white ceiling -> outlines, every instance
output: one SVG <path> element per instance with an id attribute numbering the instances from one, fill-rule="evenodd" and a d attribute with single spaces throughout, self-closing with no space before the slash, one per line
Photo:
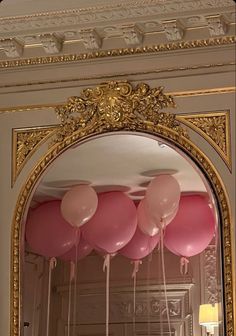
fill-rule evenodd
<path id="1" fill-rule="evenodd" d="M 156 175 L 166 173 L 172 174 L 178 181 L 181 187 L 181 192 L 206 192 L 206 189 L 201 178 L 192 166 L 177 152 L 168 146 L 159 143 L 155 140 L 140 135 L 117 134 L 102 137 L 92 140 L 67 151 L 58 158 L 43 178 L 34 196 L 34 204 L 43 201 L 62 197 L 71 186 L 82 183 L 88 183 L 95 188 L 97 192 L 116 190 L 120 190 L 126 192 L 134 199 L 139 199 L 143 197 L 148 182 Z"/>

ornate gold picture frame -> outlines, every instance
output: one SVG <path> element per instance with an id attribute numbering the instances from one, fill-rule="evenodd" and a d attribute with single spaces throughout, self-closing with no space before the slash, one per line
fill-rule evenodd
<path id="1" fill-rule="evenodd" d="M 188 133 L 177 119 L 175 113 L 161 112 L 165 108 L 174 107 L 173 97 L 163 94 L 163 88 L 150 88 L 147 84 L 141 83 L 134 87 L 129 82 L 108 82 L 91 89 L 83 90 L 80 97 L 71 97 L 66 104 L 57 107 L 56 111 L 61 121 L 60 127 L 58 127 L 48 150 L 35 166 L 24 185 L 19 195 L 15 209 L 12 226 L 11 294 L 11 336 L 19 336 L 21 328 L 21 264 L 22 246 L 21 242 L 24 229 L 23 219 L 33 192 L 40 178 L 53 161 L 61 154 L 72 146 L 88 138 L 112 132 L 132 132 L 145 134 L 162 138 L 182 151 L 197 165 L 208 181 L 217 202 L 221 226 L 223 249 L 223 263 L 222 267 L 223 273 L 225 313 L 225 328 L 227 336 L 234 336 L 234 298 L 233 294 L 234 286 L 234 277 L 232 245 L 232 228 L 230 204 L 224 184 L 215 167 L 208 158 L 190 139 Z"/>

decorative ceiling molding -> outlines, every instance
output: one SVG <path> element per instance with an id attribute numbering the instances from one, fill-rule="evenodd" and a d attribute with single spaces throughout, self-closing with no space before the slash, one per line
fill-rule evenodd
<path id="1" fill-rule="evenodd" d="M 149 15 L 155 15 L 168 14 L 179 13 L 203 10 L 221 10 L 227 8 L 234 10 L 234 5 L 232 0 L 190 0 L 182 1 L 184 0 L 165 0 L 167 1 L 159 0 L 139 0 L 134 1 L 124 2 L 118 1 L 116 4 L 90 7 L 77 9 L 72 9 L 61 11 L 42 12 L 29 15 L 5 17 L 0 18 L 0 22 L 8 22 L 13 20 L 17 20 L 21 21 L 25 19 L 31 19 L 49 18 L 62 16 L 66 17 L 70 15 L 77 17 L 77 21 L 85 23 L 91 22 L 122 19 L 127 18 L 141 17 Z M 36 23 L 33 21 L 31 27 Z"/>
<path id="2" fill-rule="evenodd" d="M 20 57 L 26 55 L 30 49 L 35 56 L 39 57 L 45 54 L 56 54 L 62 51 L 67 42 L 66 51 L 71 50 L 75 47 L 82 52 L 88 50 L 97 50 L 106 51 L 115 45 L 118 49 L 127 46 L 141 46 L 147 40 L 154 44 L 164 44 L 168 41 L 183 41 L 187 42 L 194 39 L 206 39 L 212 36 L 229 36 L 234 34 L 235 18 L 233 14 L 235 9 L 231 0 L 201 0 L 193 1 L 171 0 L 167 1 L 153 0 L 143 0 L 102 7 L 86 8 L 44 13 L 40 13 L 24 16 L 9 17 L 0 19 L 0 59 Z M 12 51 L 8 52 L 4 46 L 10 39 Z M 22 49 L 17 53 L 12 50 L 17 43 Z"/>
<path id="3" fill-rule="evenodd" d="M 230 111 L 217 111 L 215 112 L 205 113 L 187 114 L 177 115 L 177 120 L 181 121 L 181 122 L 195 131 L 201 136 L 213 147 L 223 160 L 231 172 L 232 167 L 231 144 L 230 119 Z"/>
<path id="4" fill-rule="evenodd" d="M 12 187 L 21 171 L 27 162 L 37 149 L 50 137 L 54 134 L 58 126 L 44 126 L 40 127 L 33 127 L 17 129 L 12 129 Z"/>
<path id="5" fill-rule="evenodd" d="M 180 50 L 185 50 L 210 47 L 235 45 L 236 40 L 236 36 L 225 36 L 225 37 L 205 39 L 199 40 L 193 40 L 186 42 L 183 41 L 179 42 L 165 43 L 157 45 L 146 46 L 140 47 L 122 48 L 118 49 L 102 50 L 91 52 L 85 53 L 60 55 L 44 56 L 27 58 L 23 58 L 11 60 L 4 60 L 0 61 L 0 69 L 2 68 L 6 69 L 9 68 L 36 65 L 40 65 L 62 63 L 66 63 L 82 61 L 101 58 L 125 56 L 141 54 L 157 54 L 163 52 L 175 51 Z"/>

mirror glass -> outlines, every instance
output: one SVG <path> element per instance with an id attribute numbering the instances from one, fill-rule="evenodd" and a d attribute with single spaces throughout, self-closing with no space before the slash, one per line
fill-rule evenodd
<path id="1" fill-rule="evenodd" d="M 83 141 L 66 151 L 56 159 L 43 176 L 31 200 L 26 223 L 26 234 L 23 278 L 23 308 L 24 336 L 106 336 L 106 314 L 109 310 L 109 335 L 118 336 L 150 335 L 197 336 L 211 335 L 218 336 L 223 335 L 222 297 L 220 235 L 217 211 L 213 195 L 202 174 L 180 151 L 159 139 L 142 134 L 113 133 Z M 63 255 L 56 255 L 54 259 L 39 252 L 38 244 L 43 251 L 54 247 L 63 236 L 63 232 L 54 228 L 52 233 L 51 227 L 61 221 L 55 216 L 55 222 L 45 204 L 59 203 L 74 186 L 90 186 L 98 196 L 98 204 L 91 219 L 77 230 L 67 223 L 75 237 L 73 241 L 66 237 L 63 247 Z M 105 251 L 94 230 L 93 239 L 86 232 L 97 214 L 102 198 L 105 203 L 104 216 L 109 216 L 117 251 Z M 170 197 L 174 198 L 176 190 L 171 188 L 169 181 L 176 182 L 180 189 L 181 194 L 176 206 L 168 216 L 169 220 L 157 217 L 154 209 L 159 209 L 159 201 L 164 207 Z M 117 202 L 112 199 L 122 194 L 131 203 L 137 217 L 135 225 L 133 218 L 124 223 L 128 211 L 125 205 L 116 213 Z M 76 250 L 80 249 L 82 242 L 88 245 L 86 252 L 73 259 L 62 257 L 73 248 L 77 238 L 78 244 Z M 129 238 L 123 236 L 131 222 L 141 232 L 131 249 L 127 248 L 136 233 L 129 231 Z M 104 242 L 109 235 L 110 226 L 105 231 L 104 220 L 100 219 Z M 157 195 L 156 208 L 149 202 L 152 197 Z M 143 213 L 146 217 L 145 227 L 140 217 Z M 42 236 L 40 231 L 46 222 L 47 227 Z M 136 253 L 136 248 L 143 238 L 144 242 Z M 41 206 L 41 218 L 37 218 L 37 211 Z M 35 235 L 37 243 L 30 239 L 30 234 Z M 154 185 L 157 180 L 156 191 L 149 186 Z M 142 200 L 144 212 L 142 212 L 139 205 Z M 115 203 L 114 207 L 109 208 L 108 202 Z M 156 231 L 150 231 L 150 222 L 154 227 Z M 41 220 L 40 227 L 36 228 L 37 224 L 37 220 Z M 110 244 L 114 241 L 108 241 L 106 247 Z M 109 299 L 107 294 L 109 284 Z"/>

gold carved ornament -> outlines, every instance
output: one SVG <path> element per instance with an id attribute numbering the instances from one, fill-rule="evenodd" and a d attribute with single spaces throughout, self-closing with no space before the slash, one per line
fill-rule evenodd
<path id="1" fill-rule="evenodd" d="M 12 136 L 12 145 L 13 149 L 12 151 L 13 155 L 12 180 L 12 186 L 26 163 L 29 159 L 40 146 L 53 134 L 55 130 L 55 126 L 49 126 L 47 127 L 36 127 L 17 129 L 13 129 Z"/>
<path id="2" fill-rule="evenodd" d="M 206 113 L 186 114 L 178 115 L 177 118 L 178 120 L 195 131 L 208 141 L 221 157 L 231 172 L 231 149 L 230 120 L 229 111 L 215 111 L 217 112 Z"/>
<path id="3" fill-rule="evenodd" d="M 141 132 L 160 137 L 164 139 L 183 150 L 205 173 L 218 201 L 223 234 L 224 276 L 225 312 L 226 313 L 225 324 L 227 336 L 234 336 L 233 288 L 231 223 L 230 204 L 223 182 L 214 166 L 201 150 L 190 140 L 186 131 L 176 119 L 175 114 L 160 111 L 164 109 L 175 105 L 172 97 L 164 94 L 162 87 L 152 89 L 146 84 L 140 84 L 134 87 L 129 82 L 109 82 L 92 89 L 86 89 L 82 92 L 80 97 L 73 97 L 68 100 L 67 104 L 58 106 L 56 112 L 61 121 L 60 127 L 56 130 L 53 143 L 47 152 L 36 165 L 29 176 L 19 195 L 14 214 L 12 232 L 11 314 L 11 336 L 19 336 L 21 317 L 21 299 L 20 295 L 21 281 L 20 275 L 21 267 L 21 238 L 23 230 L 23 218 L 35 186 L 42 175 L 54 160 L 67 149 L 90 136 L 118 131 L 128 131 Z"/>
<path id="4" fill-rule="evenodd" d="M 132 131 L 140 129 L 149 131 L 156 127 L 163 127 L 170 128 L 178 133 L 187 137 L 187 132 L 180 125 L 176 118 L 175 114 L 167 112 L 161 112 L 159 111 L 169 107 L 176 107 L 172 97 L 163 93 L 163 87 L 151 89 L 147 84 L 142 83 L 133 88 L 129 82 L 109 82 L 98 86 L 94 89 L 84 89 L 79 97 L 70 97 L 66 105 L 61 105 L 56 108 L 56 113 L 61 121 L 61 125 L 56 132 L 55 143 L 60 142 L 75 133 L 81 137 L 93 133 L 101 133 L 105 131 L 126 130 Z"/>

